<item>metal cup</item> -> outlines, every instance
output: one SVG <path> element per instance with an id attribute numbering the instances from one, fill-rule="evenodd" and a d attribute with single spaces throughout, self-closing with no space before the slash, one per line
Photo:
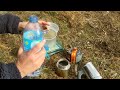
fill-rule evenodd
<path id="1" fill-rule="evenodd" d="M 63 58 L 59 60 L 58 61 L 56 65 L 57 67 L 57 72 L 55 72 L 59 75 L 58 76 L 64 77 L 68 77 L 68 73 L 70 68 L 70 64 L 68 60 L 64 58 Z"/>
<path id="2" fill-rule="evenodd" d="M 78 73 L 78 79 L 82 79 L 82 75 L 87 75 L 85 76 L 89 79 L 102 79 L 102 78 L 99 73 L 93 65 L 92 62 L 88 62 Z"/>

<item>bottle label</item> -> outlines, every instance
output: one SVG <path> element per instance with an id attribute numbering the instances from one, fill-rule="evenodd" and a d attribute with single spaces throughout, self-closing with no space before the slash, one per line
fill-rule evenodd
<path id="1" fill-rule="evenodd" d="M 23 35 L 23 41 L 24 51 L 29 51 L 30 50 L 37 44 L 43 40 L 43 37 L 42 32 L 37 33 L 36 31 L 30 30 L 29 31 L 25 31 Z"/>

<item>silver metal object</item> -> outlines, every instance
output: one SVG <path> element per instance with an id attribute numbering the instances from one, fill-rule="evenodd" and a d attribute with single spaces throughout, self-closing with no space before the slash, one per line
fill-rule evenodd
<path id="1" fill-rule="evenodd" d="M 79 51 L 78 51 L 76 59 L 76 63 L 80 62 L 82 59 L 82 57 L 83 53 L 82 53 Z"/>
<path id="2" fill-rule="evenodd" d="M 67 59 L 63 58 L 59 60 L 58 61 L 56 65 L 57 67 L 57 72 L 56 72 L 59 76 L 64 77 L 68 77 L 68 73 L 70 68 L 70 63 Z"/>
<path id="3" fill-rule="evenodd" d="M 88 62 L 79 72 L 78 70 L 78 79 L 82 79 L 82 75 L 87 75 L 85 76 L 89 79 L 102 79 L 101 75 L 99 73 L 93 65 L 92 62 Z"/>

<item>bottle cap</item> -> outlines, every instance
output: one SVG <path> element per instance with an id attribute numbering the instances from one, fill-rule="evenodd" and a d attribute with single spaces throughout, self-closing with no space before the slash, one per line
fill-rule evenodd
<path id="1" fill-rule="evenodd" d="M 29 18 L 29 22 L 35 23 L 38 22 L 38 17 L 34 15 L 31 15 Z"/>

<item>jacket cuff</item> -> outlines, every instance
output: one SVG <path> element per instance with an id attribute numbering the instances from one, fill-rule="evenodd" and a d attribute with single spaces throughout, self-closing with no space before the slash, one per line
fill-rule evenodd
<path id="1" fill-rule="evenodd" d="M 14 64 L 16 63 L 9 63 L 8 65 L 7 63 L 8 72 L 10 76 L 10 79 L 21 79 L 21 76 L 19 71 L 16 65 Z"/>

